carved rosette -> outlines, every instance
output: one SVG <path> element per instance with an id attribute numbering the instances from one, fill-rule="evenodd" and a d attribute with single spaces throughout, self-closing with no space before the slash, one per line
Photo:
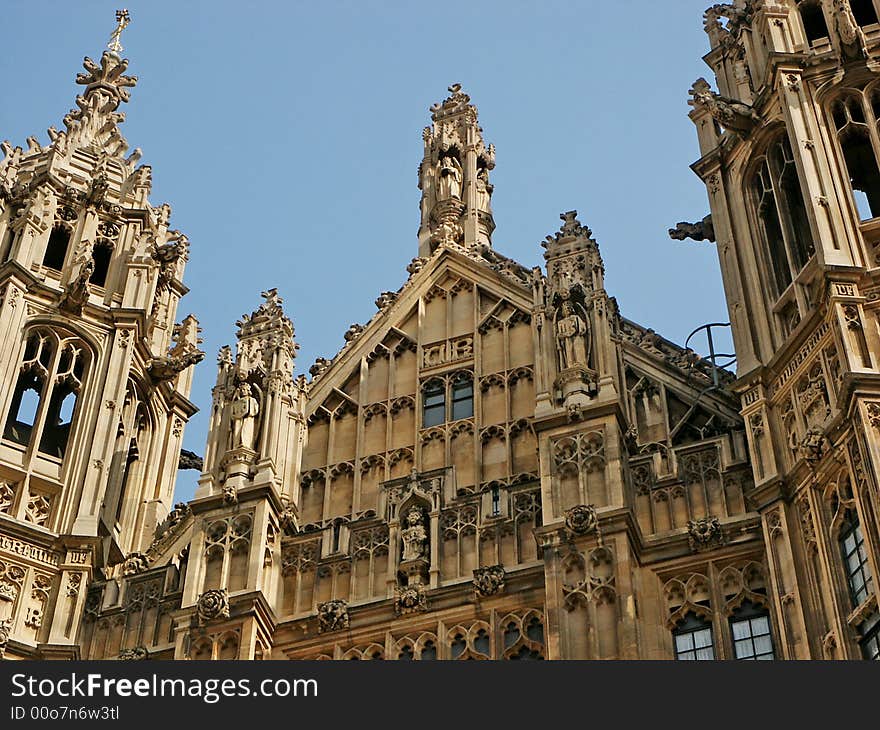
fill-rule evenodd
<path id="1" fill-rule="evenodd" d="M 343 600 L 332 600 L 318 604 L 318 633 L 324 633 L 341 630 L 348 629 L 350 624 L 349 610 L 347 602 Z"/>
<path id="2" fill-rule="evenodd" d="M 717 517 L 713 516 L 708 516 L 703 518 L 688 521 L 687 526 L 689 545 L 692 552 L 697 552 L 719 546 L 724 544 L 724 534 L 720 523 Z"/>
<path id="3" fill-rule="evenodd" d="M 200 625 L 214 620 L 230 618 L 230 609 L 228 595 L 226 589 L 213 589 L 207 591 L 200 595 L 197 604 L 197 613 Z"/>
<path id="4" fill-rule="evenodd" d="M 504 590 L 506 574 L 503 565 L 494 565 L 475 569 L 473 581 L 474 591 L 477 597 L 489 597 L 500 593 Z"/>
<path id="5" fill-rule="evenodd" d="M 427 611 L 427 598 L 424 585 L 420 583 L 403 587 L 397 587 L 395 590 L 395 597 L 394 606 L 396 615 L 400 616 L 423 612 Z"/>
<path id="6" fill-rule="evenodd" d="M 568 530 L 576 535 L 585 535 L 598 530 L 598 518 L 596 510 L 593 505 L 576 505 L 565 512 L 565 525 Z"/>

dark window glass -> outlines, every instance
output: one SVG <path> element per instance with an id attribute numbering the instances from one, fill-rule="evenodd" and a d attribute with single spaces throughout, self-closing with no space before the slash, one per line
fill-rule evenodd
<path id="1" fill-rule="evenodd" d="M 412 647 L 407 645 L 402 648 L 398 656 L 398 660 L 406 661 L 410 661 L 414 660 L 414 657 Z"/>
<path id="2" fill-rule="evenodd" d="M 473 395 L 473 385 L 472 380 L 468 377 L 462 377 L 454 382 L 452 388 L 452 421 L 472 417 L 474 412 Z"/>
<path id="3" fill-rule="evenodd" d="M 736 610 L 730 620 L 731 631 L 734 648 L 735 658 L 739 660 L 774 660 L 774 653 L 770 628 L 769 614 L 766 610 L 750 602 L 746 601 Z"/>
<path id="4" fill-rule="evenodd" d="M 854 131 L 842 136 L 841 144 L 848 174 L 856 200 L 860 220 L 866 220 L 880 215 L 880 173 L 872 146 L 866 132 L 862 132 L 860 127 L 858 132 Z"/>
<path id="5" fill-rule="evenodd" d="M 864 659 L 878 661 L 880 661 L 880 612 L 875 610 L 860 626 L 860 632 L 862 637 L 859 643 Z"/>
<path id="6" fill-rule="evenodd" d="M 769 167 L 765 160 L 755 178 L 754 185 L 757 204 L 757 211 L 768 249 L 773 277 L 774 290 L 775 297 L 781 295 L 792 281 L 791 271 L 789 266 L 785 249 L 785 244 Z"/>
<path id="7" fill-rule="evenodd" d="M 491 499 L 492 501 L 491 516 L 496 517 L 501 514 L 500 509 L 500 490 L 498 486 L 493 486 L 491 490 Z"/>
<path id="8" fill-rule="evenodd" d="M 795 270 L 800 271 L 813 254 L 814 248 L 812 234 L 794 159 L 788 138 L 784 136 L 774 149 L 774 160 L 781 206 L 786 213 L 792 257 Z"/>
<path id="9" fill-rule="evenodd" d="M 851 596 L 854 608 L 860 606 L 873 592 L 873 579 L 868 565 L 864 537 L 857 517 L 851 510 L 848 511 L 841 529 L 839 541 Z"/>
<path id="10" fill-rule="evenodd" d="M 444 423 L 446 419 L 445 408 L 445 384 L 441 381 L 432 381 L 425 388 L 423 392 L 423 426 L 425 428 L 438 425 Z"/>
<path id="11" fill-rule="evenodd" d="M 474 648 L 479 652 L 486 655 L 490 655 L 490 639 L 488 634 L 484 629 L 480 629 L 477 634 L 474 640 Z"/>
<path id="12" fill-rule="evenodd" d="M 799 9 L 808 43 L 812 43 L 823 38 L 827 38 L 829 35 L 824 15 L 820 3 L 815 0 L 805 0 L 799 4 Z"/>
<path id="13" fill-rule="evenodd" d="M 715 660 L 711 623 L 698 617 L 690 612 L 673 632 L 675 655 L 676 660 Z"/>
<path id="14" fill-rule="evenodd" d="M 103 245 L 99 246 L 96 245 L 93 250 L 92 255 L 94 263 L 94 268 L 89 279 L 90 283 L 101 287 L 105 286 L 110 263 L 112 255 L 112 248 Z"/>
<path id="15" fill-rule="evenodd" d="M 68 230 L 60 225 L 52 229 L 43 261 L 43 266 L 60 271 L 63 267 L 70 239 L 70 234 Z"/>
<path id="16" fill-rule="evenodd" d="M 430 640 L 425 642 L 420 655 L 420 660 L 437 660 L 437 649 L 434 643 Z"/>
<path id="17" fill-rule="evenodd" d="M 876 23 L 878 22 L 876 11 L 873 4 L 873 0 L 850 0 L 850 3 L 854 17 L 859 26 L 863 26 Z"/>

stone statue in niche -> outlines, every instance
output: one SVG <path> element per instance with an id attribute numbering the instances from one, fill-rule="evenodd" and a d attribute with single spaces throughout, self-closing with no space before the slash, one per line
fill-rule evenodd
<path id="1" fill-rule="evenodd" d="M 232 432 L 232 448 L 239 448 L 254 449 L 256 434 L 256 421 L 259 414 L 259 403 L 252 393 L 251 384 L 242 381 L 236 388 L 231 406 Z"/>
<path id="2" fill-rule="evenodd" d="M 589 328 L 585 319 L 577 312 L 573 303 L 565 299 L 560 308 L 556 323 L 557 350 L 559 354 L 560 370 L 578 367 L 589 367 Z"/>
<path id="3" fill-rule="evenodd" d="M 407 513 L 405 520 L 406 526 L 402 532 L 403 550 L 402 561 L 417 560 L 425 557 L 427 545 L 427 533 L 424 523 L 424 515 L 420 509 L 413 507 Z"/>
<path id="4" fill-rule="evenodd" d="M 462 180 L 462 174 L 461 165 L 455 157 L 446 153 L 441 158 L 439 162 L 438 200 L 445 200 L 453 198 L 460 199 Z"/>
<path id="5" fill-rule="evenodd" d="M 476 176 L 477 206 L 478 210 L 490 213 L 491 196 L 494 188 L 489 181 L 488 171 L 484 168 L 480 168 Z"/>

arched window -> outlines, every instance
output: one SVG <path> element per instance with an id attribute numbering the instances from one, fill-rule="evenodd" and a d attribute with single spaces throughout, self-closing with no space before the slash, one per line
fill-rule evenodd
<path id="1" fill-rule="evenodd" d="M 63 267 L 65 260 L 70 240 L 70 232 L 64 225 L 56 225 L 51 232 L 42 264 L 49 268 L 60 271 Z"/>
<path id="2" fill-rule="evenodd" d="M 852 603 L 854 608 L 860 606 L 873 592 L 873 580 L 868 562 L 864 537 L 857 514 L 852 510 L 848 510 L 842 523 L 838 539 L 842 556 Z"/>
<path id="3" fill-rule="evenodd" d="M 452 385 L 452 398 L 451 419 L 453 421 L 472 417 L 474 413 L 474 403 L 473 382 L 469 373 L 460 373 L 453 378 Z"/>
<path id="4" fill-rule="evenodd" d="M 770 626 L 769 612 L 764 608 L 747 600 L 742 603 L 734 612 L 730 619 L 730 623 L 735 659 L 740 660 L 771 660 L 775 659 Z"/>
<path id="5" fill-rule="evenodd" d="M 82 386 L 86 365 L 85 348 L 79 340 L 71 338 L 61 340 L 52 332 L 37 329 L 29 335 L 26 342 L 18 379 L 4 427 L 3 438 L 27 447 L 37 438 L 38 451 L 62 459 L 66 451 L 75 414 L 78 395 Z"/>
<path id="6" fill-rule="evenodd" d="M 427 428 L 444 423 L 446 419 L 445 390 L 445 383 L 439 379 L 435 379 L 428 382 L 423 389 L 423 428 Z"/>
<path id="7" fill-rule="evenodd" d="M 100 287 L 105 286 L 111 260 L 113 251 L 112 245 L 104 239 L 100 239 L 93 248 L 92 253 L 92 258 L 94 262 L 94 268 L 88 282 Z"/>
<path id="8" fill-rule="evenodd" d="M 752 178 L 752 194 L 760 230 L 769 260 L 772 277 L 771 286 L 775 299 L 780 297 L 814 254 L 814 246 L 812 232 L 792 150 L 787 135 L 782 134 L 771 143 L 764 158 L 760 160 Z"/>
<path id="9" fill-rule="evenodd" d="M 877 13 L 872 0 L 850 0 L 850 5 L 855 19 L 859 26 L 864 26 L 878 23 Z"/>
<path id="10" fill-rule="evenodd" d="M 693 612 L 687 614 L 684 618 L 676 627 L 673 632 L 675 655 L 676 660 L 715 660 L 711 621 L 696 616 Z"/>
<path id="11" fill-rule="evenodd" d="M 812 44 L 821 39 L 827 39 L 829 36 L 828 28 L 822 8 L 821 0 L 800 0 L 798 7 L 808 44 Z"/>
<path id="12" fill-rule="evenodd" d="M 831 108 L 831 114 L 843 156 L 847 176 L 850 180 L 858 214 L 861 221 L 880 216 L 880 173 L 872 141 L 871 131 L 867 121 L 861 97 L 855 94 L 847 94 L 834 102 Z M 872 101 L 876 104 L 876 93 Z"/>

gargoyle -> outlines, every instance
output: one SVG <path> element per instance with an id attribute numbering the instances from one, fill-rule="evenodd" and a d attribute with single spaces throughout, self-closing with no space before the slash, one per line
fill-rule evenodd
<path id="1" fill-rule="evenodd" d="M 181 449 L 179 454 L 178 467 L 179 470 L 194 470 L 201 471 L 203 468 L 203 458 L 191 451 L 185 449 Z"/>
<path id="2" fill-rule="evenodd" d="M 170 381 L 185 369 L 202 361 L 205 356 L 203 351 L 193 348 L 174 354 L 173 351 L 167 355 L 153 358 L 147 369 L 151 377 L 157 382 Z"/>
<path id="3" fill-rule="evenodd" d="M 668 230 L 669 235 L 671 239 L 682 241 L 689 238 L 696 241 L 705 241 L 716 242 L 715 233 L 711 214 L 706 216 L 700 221 L 695 223 L 683 222 L 678 222 L 675 227 Z"/>
<path id="4" fill-rule="evenodd" d="M 716 121 L 723 127 L 745 137 L 761 122 L 760 116 L 752 106 L 738 100 L 722 96 L 712 91 L 709 84 L 703 77 L 695 82 L 690 90 L 691 98 L 688 103 L 695 108 L 705 107 Z"/>

